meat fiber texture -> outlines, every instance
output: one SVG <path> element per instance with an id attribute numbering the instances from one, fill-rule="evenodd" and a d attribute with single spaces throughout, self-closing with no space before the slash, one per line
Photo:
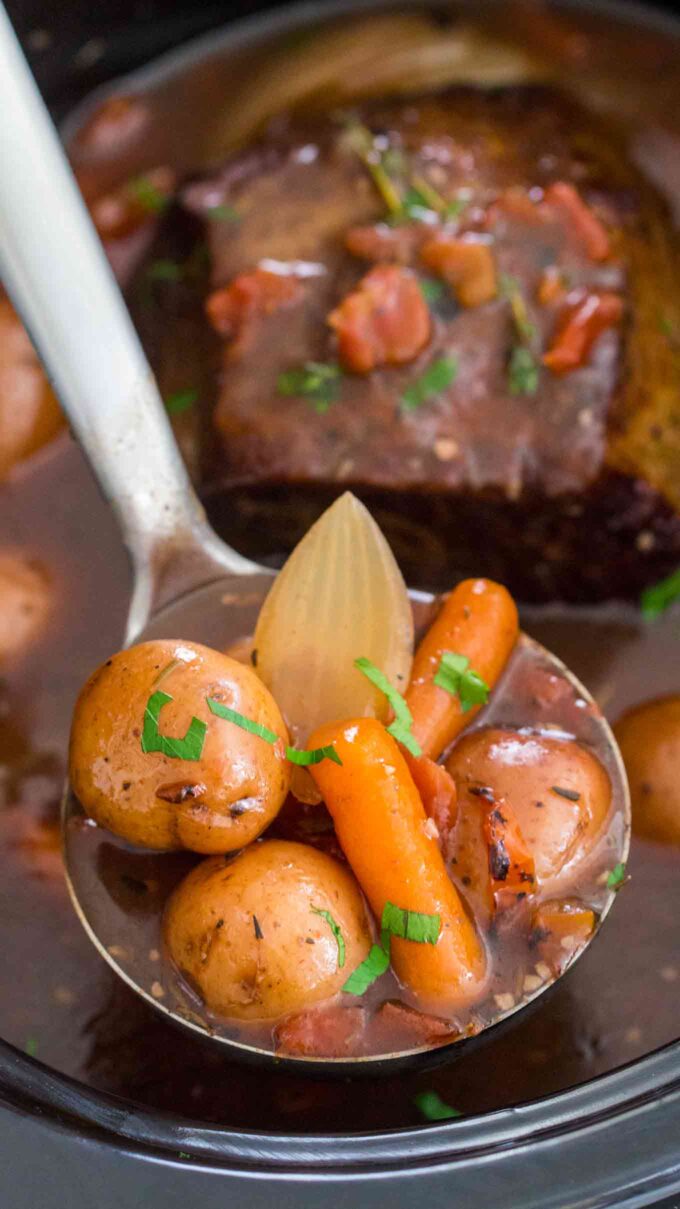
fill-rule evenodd
<path id="1" fill-rule="evenodd" d="M 326 318 L 377 260 L 394 259 L 431 278 L 416 254 L 423 227 L 380 225 L 391 249 L 368 260 L 347 251 L 347 230 L 385 222 L 385 203 L 347 135 L 348 115 L 278 119 L 257 144 L 233 158 L 215 174 L 185 186 L 179 208 L 167 218 L 166 241 L 175 227 L 210 250 L 205 278 L 191 303 L 195 334 L 179 350 L 172 312 L 161 320 L 164 336 L 151 351 L 162 376 L 164 359 L 196 361 L 202 387 L 197 475 L 212 518 L 227 538 L 246 554 L 279 562 L 328 502 L 348 488 L 365 500 L 389 537 L 409 584 L 442 590 L 467 574 L 493 576 L 524 600 L 590 600 L 633 595 L 680 562 L 680 311 L 675 233 L 662 201 L 629 161 L 622 137 L 549 87 L 525 86 L 488 91 L 460 87 L 416 101 L 372 104 L 352 115 L 448 197 L 465 197 L 462 228 L 490 238 L 501 286 L 494 300 L 466 309 L 446 290 L 431 304 L 432 336 L 413 363 L 342 375 L 336 398 L 326 407 L 280 392 L 280 375 L 310 363 L 337 363 L 337 338 Z M 541 276 L 554 264 L 572 289 L 615 292 L 624 298 L 624 324 L 600 334 L 584 366 L 561 376 L 541 367 L 536 393 L 513 393 L 507 367 L 517 336 L 507 282 L 519 288 L 537 344 L 545 350 L 555 329 L 555 311 L 537 302 Z M 296 302 L 244 321 L 237 338 L 212 333 L 203 312 L 204 297 L 257 267 L 294 275 L 303 287 Z M 594 262 L 567 222 L 528 222 L 497 202 L 516 192 L 537 200 L 556 181 L 572 183 L 611 233 L 612 256 Z M 414 409 L 404 407 L 403 394 L 441 356 L 456 360 L 456 380 Z"/>

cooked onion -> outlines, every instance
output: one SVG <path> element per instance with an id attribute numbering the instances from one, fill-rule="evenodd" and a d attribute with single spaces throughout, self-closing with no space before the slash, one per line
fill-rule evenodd
<path id="1" fill-rule="evenodd" d="M 387 717 L 386 698 L 353 666 L 355 658 L 366 656 L 381 669 L 396 688 L 404 689 L 408 681 L 413 651 L 413 619 L 408 595 L 402 576 L 387 541 L 363 503 L 347 492 L 322 515 L 294 550 L 277 577 L 262 607 L 256 629 L 257 671 L 274 696 L 286 720 L 294 743 L 303 745 L 314 728 L 323 723 L 359 716 Z"/>

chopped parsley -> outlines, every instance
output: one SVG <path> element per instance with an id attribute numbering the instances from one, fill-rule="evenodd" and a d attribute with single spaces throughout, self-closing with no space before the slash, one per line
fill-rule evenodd
<path id="1" fill-rule="evenodd" d="M 460 699 L 462 713 L 466 713 L 475 706 L 485 704 L 489 697 L 490 689 L 484 680 L 470 666 L 469 657 L 453 652 L 444 652 L 438 669 L 434 677 L 434 684 Z"/>
<path id="2" fill-rule="evenodd" d="M 672 604 L 680 598 L 680 568 L 666 578 L 644 590 L 640 599 L 640 605 L 643 617 L 649 621 L 656 619 Z"/>
<path id="3" fill-rule="evenodd" d="M 338 952 L 338 967 L 343 968 L 345 964 L 346 954 L 346 948 L 344 939 L 341 929 L 329 911 L 324 909 L 320 909 L 312 905 L 310 909 L 315 914 L 324 919 L 330 928 L 333 935 L 336 941 Z"/>
<path id="4" fill-rule="evenodd" d="M 607 888 L 616 891 L 622 888 L 628 879 L 626 872 L 626 868 L 624 862 L 619 862 L 611 871 L 608 876 L 606 882 Z"/>
<path id="5" fill-rule="evenodd" d="M 175 282 L 181 280 L 183 273 L 182 267 L 177 261 L 162 258 L 153 261 L 146 270 L 146 277 L 152 281 L 170 281 Z"/>
<path id="6" fill-rule="evenodd" d="M 422 1091 L 414 1096 L 413 1103 L 427 1121 L 437 1121 L 458 1118 L 462 1116 L 461 1112 L 444 1101 L 436 1091 Z"/>
<path id="7" fill-rule="evenodd" d="M 141 175 L 128 181 L 128 187 L 142 207 L 150 213 L 158 213 L 164 210 L 169 202 L 169 197 L 156 187 L 150 178 L 145 175 Z"/>
<path id="8" fill-rule="evenodd" d="M 381 923 L 381 939 L 379 944 L 374 944 L 367 957 L 353 972 L 342 987 L 342 991 L 358 996 L 363 995 L 370 985 L 385 973 L 390 964 L 390 949 L 392 936 L 418 943 L 436 944 L 441 930 L 441 919 L 439 915 L 429 915 L 400 908 L 388 901 L 384 906 Z"/>
<path id="9" fill-rule="evenodd" d="M 390 683 L 385 674 L 368 659 L 363 656 L 354 660 L 354 666 L 374 684 L 386 697 L 395 715 L 395 719 L 387 728 L 388 733 L 405 747 L 413 756 L 421 756 L 422 750 L 411 731 L 413 717 L 405 700 L 402 696 Z"/>
<path id="10" fill-rule="evenodd" d="M 141 748 L 144 753 L 160 752 L 168 757 L 192 761 L 200 759 L 203 749 L 208 725 L 194 716 L 183 738 L 174 738 L 162 735 L 159 730 L 159 717 L 163 706 L 172 701 L 173 697 L 162 690 L 158 690 L 149 697 L 145 710 L 143 730 L 141 740 Z"/>
<path id="11" fill-rule="evenodd" d="M 26 1039 L 25 1046 L 25 1052 L 29 1057 L 36 1058 L 38 1051 L 38 1038 L 31 1036 Z"/>
<path id="12" fill-rule="evenodd" d="M 178 415 L 188 410 L 195 404 L 198 399 L 198 391 L 192 387 L 183 391 L 176 392 L 166 397 L 164 401 L 166 410 L 171 415 Z"/>
<path id="13" fill-rule="evenodd" d="M 456 379 L 458 367 L 456 357 L 446 356 L 433 361 L 420 378 L 404 391 L 401 400 L 402 407 L 407 411 L 414 410 L 446 390 Z"/>
<path id="14" fill-rule="evenodd" d="M 281 740 L 277 734 L 265 726 L 250 719 L 213 698 L 206 698 L 208 707 L 214 715 L 231 722 L 244 730 L 261 738 L 273 746 L 279 744 Z M 286 759 L 295 764 L 305 766 L 316 764 L 327 758 L 340 765 L 343 763 L 333 744 L 311 750 L 298 750 L 287 744 L 284 748 Z"/>
<path id="15" fill-rule="evenodd" d="M 421 278 L 419 281 L 419 286 L 424 299 L 428 305 L 432 305 L 439 301 L 444 294 L 445 290 L 443 282 L 429 278 Z"/>
<path id="16" fill-rule="evenodd" d="M 524 346 L 518 345 L 513 348 L 509 363 L 508 378 L 509 390 L 512 395 L 524 394 L 529 395 L 535 394 L 538 388 L 539 374 L 539 366 L 530 350 Z"/>
<path id="17" fill-rule="evenodd" d="M 299 396 L 308 400 L 318 414 L 324 414 L 337 399 L 339 395 L 342 372 L 338 364 L 328 363 L 306 362 L 302 368 L 290 370 L 279 375 L 277 382 L 278 393 L 284 396 Z"/>
<path id="18" fill-rule="evenodd" d="M 234 207 L 227 203 L 222 203 L 206 208 L 205 215 L 210 221 L 234 223 L 241 221 L 241 215 Z"/>

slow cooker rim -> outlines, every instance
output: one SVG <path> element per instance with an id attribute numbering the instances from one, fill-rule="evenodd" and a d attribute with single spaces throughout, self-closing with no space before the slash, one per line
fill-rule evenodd
<path id="1" fill-rule="evenodd" d="M 581 1135 L 596 1124 L 643 1113 L 653 1104 L 662 1103 L 672 1109 L 680 1128 L 680 1041 L 569 1090 L 495 1112 L 440 1125 L 356 1134 L 279 1134 L 197 1125 L 188 1118 L 141 1108 L 115 1096 L 91 1088 L 34 1060 L 0 1039 L 0 1100 L 17 1112 L 40 1116 L 60 1130 L 95 1137 L 101 1142 L 119 1146 L 123 1137 L 132 1153 L 165 1155 L 191 1149 L 191 1158 L 242 1171 L 306 1173 L 325 1176 L 335 1171 L 346 1173 L 433 1166 L 522 1148 L 543 1139 Z M 221 51 L 227 45 L 237 48 L 297 26 L 317 24 L 322 13 L 314 0 L 303 0 L 278 11 L 265 11 L 235 21 L 216 33 L 214 29 L 158 56 L 152 62 L 93 90 L 65 119 L 61 130 L 68 141 L 102 97 L 127 82 L 142 83 L 149 76 L 170 75 L 196 58 Z M 650 5 L 616 0 L 560 0 L 558 7 L 593 10 L 633 26 L 640 24 L 679 36 L 680 20 Z M 322 9 L 323 17 L 396 7 L 395 0 L 338 0 Z M 428 0 L 400 0 L 399 6 L 428 7 Z"/>

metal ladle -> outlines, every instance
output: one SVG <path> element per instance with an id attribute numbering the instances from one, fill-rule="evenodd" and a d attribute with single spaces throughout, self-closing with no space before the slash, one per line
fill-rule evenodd
<path id="1" fill-rule="evenodd" d="M 272 572 L 240 556 L 219 539 L 208 524 L 181 459 L 155 381 L 59 141 L 4 10 L 0 9 L 0 276 L 39 351 L 72 426 L 117 517 L 132 560 L 135 583 L 126 626 L 125 644 L 156 637 L 181 638 L 223 648 L 233 639 L 252 632 L 259 607 L 271 583 Z M 200 1002 L 188 998 L 161 963 L 160 920 L 165 899 L 193 859 L 190 855 L 140 852 L 88 822 L 72 793 L 66 788 L 62 822 L 67 879 L 75 908 L 98 952 L 137 994 L 176 1022 L 242 1056 L 272 1061 L 273 1053 L 243 1036 L 226 1035 Z M 625 776 L 611 731 L 600 715 L 586 710 L 592 743 L 605 758 L 622 811 L 614 860 L 626 860 L 630 813 Z M 423 1050 L 352 1060 L 290 1059 L 291 1064 L 341 1073 L 394 1067 L 425 1059 Z M 584 704 L 593 704 L 589 694 L 553 655 L 523 635 L 514 661 L 531 660 L 569 680 Z M 416 614 L 425 615 L 434 597 L 411 592 Z M 507 1018 L 552 985 L 548 983 L 498 1019 Z M 613 893 L 602 903 L 600 925 L 613 901 Z M 475 1043 L 473 1039 L 455 1042 L 456 1049 Z"/>

